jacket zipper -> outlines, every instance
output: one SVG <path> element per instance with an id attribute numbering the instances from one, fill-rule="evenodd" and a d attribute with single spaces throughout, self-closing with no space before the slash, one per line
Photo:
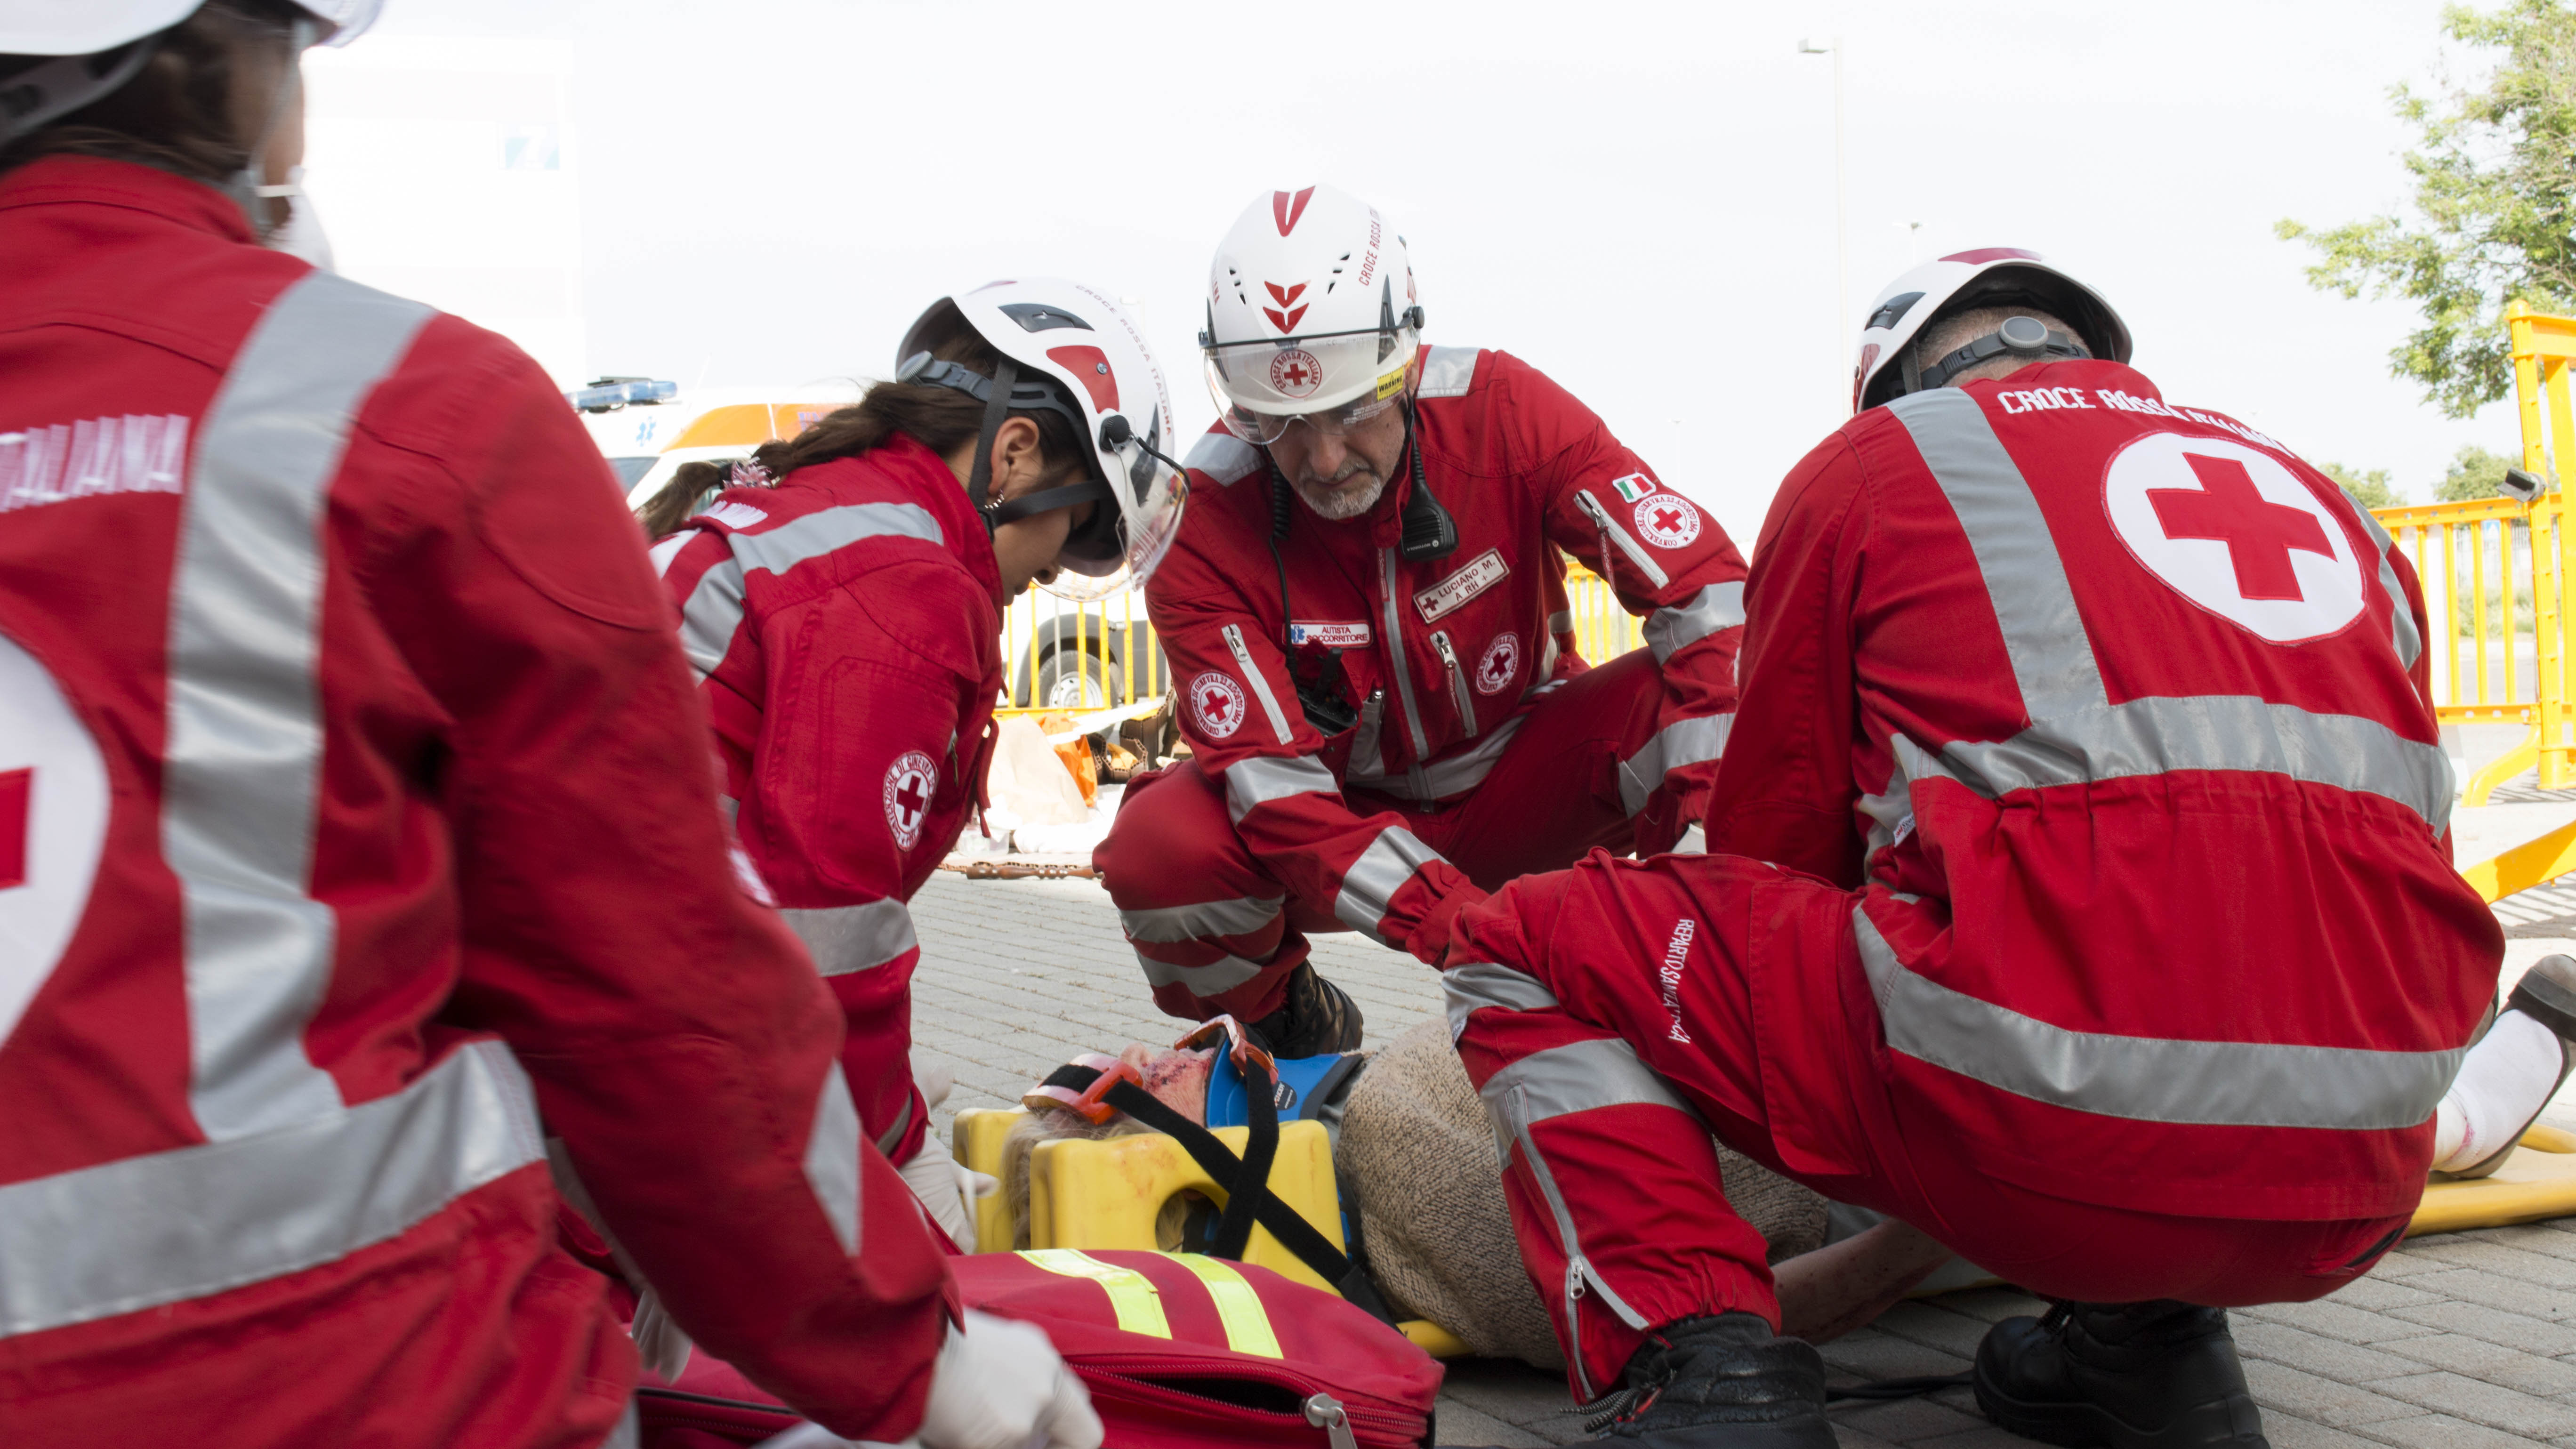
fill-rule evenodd
<path id="1" fill-rule="evenodd" d="M 1403 643 L 1395 549 L 1382 549 L 1383 614 L 1388 646 L 1392 653 L 1394 682 L 1413 746 L 1413 762 L 1408 768 L 1408 779 L 1417 800 L 1429 799 L 1422 762 L 1430 752 L 1413 690 Z"/>
<path id="2" fill-rule="evenodd" d="M 1615 521 L 1589 491 L 1579 489 L 1575 494 L 1578 507 L 1594 521 L 1604 540 L 1602 554 L 1605 578 L 1611 578 L 1608 545 L 1614 542 L 1653 586 L 1659 589 L 1669 585 L 1669 576 L 1627 529 Z"/>
<path id="3" fill-rule="evenodd" d="M 1434 631 L 1429 638 L 1445 668 L 1455 703 L 1468 739 L 1476 738 L 1478 731 L 1474 702 L 1465 676 L 1448 634 L 1444 631 Z"/>

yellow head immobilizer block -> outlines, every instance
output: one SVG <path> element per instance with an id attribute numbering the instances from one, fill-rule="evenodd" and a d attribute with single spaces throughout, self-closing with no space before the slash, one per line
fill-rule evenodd
<path id="1" fill-rule="evenodd" d="M 1030 1248 L 1158 1250 L 1154 1224 L 1164 1204 L 1182 1191 L 1197 1190 L 1221 1208 L 1227 1197 L 1171 1136 L 1151 1133 L 1097 1140 L 1071 1138 L 1041 1143 L 1030 1156 Z M 1282 1122 L 1269 1186 L 1280 1201 L 1313 1224 L 1333 1246 L 1347 1250 L 1328 1134 L 1318 1121 Z M 960 1111 L 953 1130 L 955 1155 L 967 1168 L 1000 1177 L 1005 1137 L 1022 1110 Z M 1268 1232 L 1256 1225 L 1242 1259 L 1312 1287 L 1335 1290 Z M 986 1251 L 1010 1248 L 1013 1228 L 1002 1193 L 979 1199 L 977 1231 Z M 1434 1324 L 1416 1320 L 1398 1325 L 1411 1339 L 1439 1357 L 1464 1353 L 1467 1345 Z M 1246 1148 L 1248 1127 L 1214 1128 L 1214 1135 L 1238 1156 Z"/>

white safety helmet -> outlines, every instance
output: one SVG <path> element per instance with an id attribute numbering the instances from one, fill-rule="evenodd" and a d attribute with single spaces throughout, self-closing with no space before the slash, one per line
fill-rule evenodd
<path id="1" fill-rule="evenodd" d="M 898 348 L 896 381 L 956 388 L 987 404 L 968 489 L 971 499 L 990 525 L 1100 499 L 1091 519 L 1068 538 L 1057 564 L 1090 585 L 1064 578 L 1050 588 L 1070 598 L 1096 597 L 1150 576 L 1177 534 L 1186 497 L 1186 470 L 1171 457 L 1176 438 L 1166 383 L 1137 325 L 1111 297 L 1081 283 L 1048 277 L 997 282 L 937 301 L 914 322 Z M 992 440 L 1010 409 L 1049 409 L 1067 418 L 1089 447 L 1090 479 L 1003 502 L 987 499 Z M 990 378 L 934 357 L 935 351 L 967 328 L 1002 355 L 1005 377 Z"/>
<path id="2" fill-rule="evenodd" d="M 1329 186 L 1270 192 L 1245 210 L 1220 245 L 1211 268 L 1206 329 L 1201 335 L 1208 385 L 1228 429 L 1261 446 L 1275 440 L 1295 416 L 1332 411 L 1353 423 L 1398 401 L 1418 347 L 1422 317 L 1405 243 L 1371 206 Z"/>
<path id="3" fill-rule="evenodd" d="M 2090 356 L 2123 363 L 2131 360 L 2131 334 L 2114 310 L 2095 292 L 2027 250 L 1986 248 L 1952 254 L 1909 270 L 1883 289 L 1873 304 L 1860 339 L 1852 393 L 1855 414 L 1928 385 L 1911 358 L 1911 344 L 1936 318 L 1972 308 L 2026 306 L 2052 313 L 2076 327 Z M 2040 357 L 2078 355 L 2061 333 L 2025 338 L 1999 333 L 1960 350 L 1986 347 L 1984 354 L 1963 361 L 1961 367 L 2009 351 Z"/>
<path id="4" fill-rule="evenodd" d="M 149 58 L 158 37 L 201 8 L 205 0 L 0 0 L 0 57 L 56 58 L 12 71 L 0 67 L 0 144 L 100 99 L 127 83 Z M 295 0 L 315 21 L 314 40 L 344 47 L 374 23 L 383 0 Z"/>

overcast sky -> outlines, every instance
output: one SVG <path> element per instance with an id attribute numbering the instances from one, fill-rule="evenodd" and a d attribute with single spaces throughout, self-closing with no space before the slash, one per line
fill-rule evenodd
<path id="1" fill-rule="evenodd" d="M 2304 249 L 2271 236 L 2283 215 L 2326 225 L 2403 207 L 2409 195 L 2387 88 L 2440 79 L 2436 0 L 2338 3 L 1663 5 L 1084 3 L 804 0 L 390 0 L 376 40 L 434 35 L 544 39 L 568 59 L 566 155 L 577 162 L 581 306 L 590 368 L 730 386 L 883 374 L 899 331 L 933 297 L 1002 276 L 1057 272 L 1136 298 L 1191 433 L 1210 418 L 1193 343 L 1209 251 L 1255 196 L 1324 180 L 1370 199 L 1409 241 L 1433 342 L 1509 349 L 1564 382 L 1670 482 L 1702 499 L 1749 545 L 1779 476 L 1846 414 L 1851 328 L 1882 284 L 1911 262 L 1972 246 L 2027 246 L 2092 282 L 2127 318 L 2143 369 L 2172 399 L 2234 413 L 2314 459 L 2388 470 L 2419 501 L 2461 443 L 2516 448 L 2510 403 L 2451 422 L 2386 370 L 2412 315 L 2401 303 L 2348 302 L 2307 288 Z M 1796 51 L 1840 36 L 1843 58 L 1848 286 L 1838 299 L 1833 57 Z M 343 152 L 309 178 L 327 221 L 364 230 L 371 191 L 332 183 Z"/>

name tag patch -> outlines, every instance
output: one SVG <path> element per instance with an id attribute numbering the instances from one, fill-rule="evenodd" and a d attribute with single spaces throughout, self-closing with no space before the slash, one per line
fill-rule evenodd
<path id="1" fill-rule="evenodd" d="M 1292 621 L 1288 627 L 1291 646 L 1315 645 L 1327 648 L 1356 648 L 1368 646 L 1372 637 L 1368 621 Z"/>
<path id="2" fill-rule="evenodd" d="M 1509 568 L 1496 549 L 1489 549 L 1465 565 L 1413 596 L 1420 615 L 1427 622 L 1435 622 L 1457 609 L 1507 576 Z"/>

